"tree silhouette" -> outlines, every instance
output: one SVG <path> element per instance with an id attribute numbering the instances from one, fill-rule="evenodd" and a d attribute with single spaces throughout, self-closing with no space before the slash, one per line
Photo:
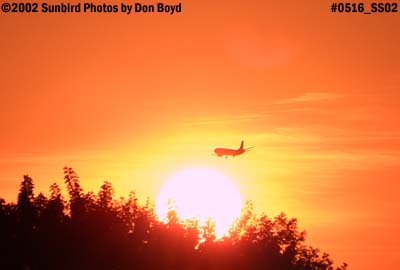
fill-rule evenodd
<path id="1" fill-rule="evenodd" d="M 98 203 L 101 208 L 105 210 L 111 208 L 112 208 L 112 201 L 114 194 L 114 190 L 111 183 L 107 181 L 105 181 L 101 187 L 101 188 L 98 194 Z"/>
<path id="2" fill-rule="evenodd" d="M 55 183 L 53 183 L 50 187 L 50 197 L 45 207 L 45 211 L 43 215 L 45 215 L 47 220 L 51 223 L 50 224 L 54 225 L 58 223 L 63 223 L 65 220 L 64 212 L 65 210 L 65 202 L 62 195 L 60 187 Z"/>
<path id="3" fill-rule="evenodd" d="M 64 167 L 64 179 L 69 197 L 67 201 L 63 198 L 61 188 L 54 182 L 50 187 L 50 193 L 48 198 L 40 192 L 35 198 L 33 179 L 27 175 L 22 178 L 16 204 L 8 203 L 0 197 L 0 269 L 66 269 L 127 269 L 235 269 L 296 270 L 334 270 L 333 261 L 328 254 L 305 244 L 306 233 L 298 229 L 297 219 L 288 217 L 283 213 L 273 218 L 264 214 L 256 215 L 252 202 L 246 202 L 241 215 L 224 237 L 217 239 L 215 232 L 215 224 L 211 219 L 200 225 L 198 220 L 181 220 L 172 201 L 165 221 L 159 220 L 149 199 L 142 206 L 133 191 L 127 198 L 115 199 L 112 183 L 105 181 L 97 194 L 91 192 L 85 193 L 81 187 L 78 176 L 72 168 Z M 343 263 L 337 270 L 347 270 L 347 264 Z"/>
<path id="4" fill-rule="evenodd" d="M 69 205 L 71 218 L 83 216 L 86 210 L 85 208 L 86 204 L 85 205 L 85 200 L 82 193 L 83 191 L 81 187 L 79 182 L 79 178 L 75 171 L 72 168 L 68 167 L 64 167 L 64 179 L 70 198 Z"/>
<path id="5" fill-rule="evenodd" d="M 27 227 L 31 227 L 34 223 L 36 214 L 34 202 L 34 188 L 33 179 L 27 175 L 23 175 L 23 180 L 20 185 L 20 188 L 18 196 L 17 204 L 20 221 L 24 223 Z"/>

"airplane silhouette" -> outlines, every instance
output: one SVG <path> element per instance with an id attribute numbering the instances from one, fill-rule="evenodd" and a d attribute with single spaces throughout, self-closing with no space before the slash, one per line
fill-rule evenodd
<path id="1" fill-rule="evenodd" d="M 220 157 L 225 156 L 226 159 L 228 156 L 232 156 L 234 157 L 238 155 L 240 155 L 247 151 L 255 147 L 244 148 L 244 141 L 241 141 L 240 147 L 237 149 L 219 148 L 215 148 L 214 151 L 216 155 Z"/>

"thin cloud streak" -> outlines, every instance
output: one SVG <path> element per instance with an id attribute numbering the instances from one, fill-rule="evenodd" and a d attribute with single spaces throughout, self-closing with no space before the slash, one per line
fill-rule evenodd
<path id="1" fill-rule="evenodd" d="M 296 97 L 280 99 L 272 103 L 275 104 L 287 104 L 298 103 L 315 102 L 324 100 L 328 100 L 341 98 L 345 95 L 326 92 L 308 92 Z"/>

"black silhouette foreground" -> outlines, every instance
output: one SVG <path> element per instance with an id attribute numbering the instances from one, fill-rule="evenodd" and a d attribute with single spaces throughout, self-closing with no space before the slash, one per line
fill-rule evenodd
<path id="1" fill-rule="evenodd" d="M 173 208 L 169 211 L 167 223 L 159 221 L 149 200 L 143 205 L 139 204 L 134 192 L 130 193 L 129 199 L 113 200 L 113 189 L 111 183 L 105 181 L 98 194 L 83 192 L 77 174 L 70 168 L 65 167 L 64 171 L 69 200 L 65 201 L 57 184 L 51 185 L 48 199 L 41 193 L 35 197 L 33 179 L 25 175 L 20 187 L 17 204 L 6 202 L 0 198 L 0 269 L 39 269 L 119 269 L 123 270 L 144 269 L 216 269 L 319 270 L 334 270 L 333 263 L 328 254 L 321 253 L 319 249 L 305 245 L 305 232 L 299 232 L 296 219 L 286 217 L 283 213 L 274 218 L 270 218 L 265 215 L 255 215 L 249 201 L 244 208 L 242 215 L 230 229 L 229 235 L 216 241 L 213 221 L 209 221 L 204 225 L 199 225 L 196 220 L 180 220 Z M 346 263 L 334 269 L 341 270 L 348 268 Z"/>

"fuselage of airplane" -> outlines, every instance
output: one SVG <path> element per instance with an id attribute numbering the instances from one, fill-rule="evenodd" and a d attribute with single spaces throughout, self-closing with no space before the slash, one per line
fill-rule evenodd
<path id="1" fill-rule="evenodd" d="M 228 156 L 234 156 L 232 157 L 243 154 L 246 150 L 245 148 L 244 150 L 244 142 L 242 141 L 240 146 L 238 149 L 220 148 L 215 148 L 214 151 L 216 155 L 220 157 L 223 156 L 227 157 Z"/>
<path id="2" fill-rule="evenodd" d="M 246 151 L 243 149 L 237 149 L 219 148 L 215 148 L 214 151 L 217 156 L 234 156 L 239 155 L 244 153 Z"/>

